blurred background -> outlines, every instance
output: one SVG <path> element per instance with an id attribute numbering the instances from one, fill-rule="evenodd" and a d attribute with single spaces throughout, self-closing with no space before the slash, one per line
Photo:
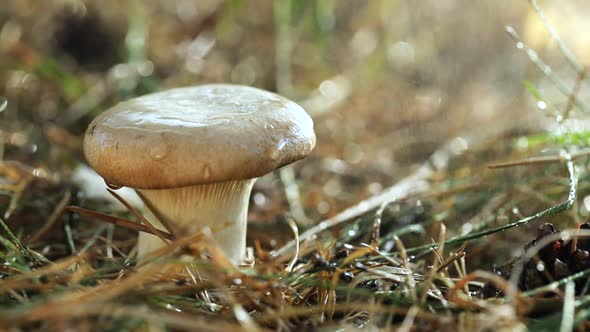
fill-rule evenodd
<path id="1" fill-rule="evenodd" d="M 80 142 L 88 123 L 101 112 L 119 101 L 158 90 L 202 83 L 223 82 L 250 85 L 273 91 L 299 102 L 315 120 L 318 145 L 311 157 L 257 182 L 252 198 L 250 220 L 265 225 L 284 219 L 288 211 L 303 228 L 330 217 L 345 208 L 382 191 L 422 166 L 433 152 L 449 141 L 457 157 L 480 141 L 509 132 L 524 132 L 545 127 L 554 122 L 549 108 L 562 109 L 569 101 L 530 59 L 536 56 L 504 32 L 507 25 L 548 62 L 570 90 L 577 78 L 527 1 L 499 1 L 293 0 L 271 1 L 214 0 L 74 1 L 3 0 L 0 9 L 0 94 L 8 103 L 0 115 L 0 149 L 3 161 L 0 204 L 12 214 L 4 216 L 13 228 L 25 227 L 22 222 L 50 214 L 62 197 L 64 182 L 78 188 L 69 203 L 76 204 L 93 195 L 90 182 L 78 177 L 93 178 L 91 171 L 79 173 L 84 162 Z M 541 7 L 582 64 L 590 56 L 588 5 L 583 1 L 540 1 Z M 45 191 L 26 191 L 32 180 L 26 174 L 48 182 L 39 186 Z M 14 203 L 14 193 L 20 191 L 25 197 L 43 197 L 24 204 Z M 483 153 L 478 161 L 484 165 L 470 172 L 485 172 L 485 163 L 494 161 Z M 542 102 L 530 91 L 542 93 L 552 103 Z M 582 85 L 580 99 L 585 98 Z"/>

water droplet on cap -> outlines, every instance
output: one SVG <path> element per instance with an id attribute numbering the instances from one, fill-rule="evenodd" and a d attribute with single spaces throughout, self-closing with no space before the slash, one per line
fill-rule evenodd
<path id="1" fill-rule="evenodd" d="M 266 154 L 269 159 L 273 160 L 277 160 L 279 156 L 279 152 L 281 151 L 275 147 L 270 147 L 272 148 L 267 149 Z"/>
<path id="2" fill-rule="evenodd" d="M 204 179 L 208 179 L 209 178 L 211 174 L 211 170 L 209 166 L 210 165 L 205 165 L 202 170 L 202 175 Z"/>
<path id="3" fill-rule="evenodd" d="M 164 143 L 160 143 L 155 145 L 155 146 L 151 148 L 149 153 L 151 157 L 155 160 L 160 160 L 164 158 L 167 152 L 167 147 Z"/>
<path id="4" fill-rule="evenodd" d="M 265 153 L 268 158 L 274 161 L 278 159 L 279 159 L 281 152 L 287 143 L 287 141 L 283 139 L 280 139 L 278 143 L 274 146 L 267 149 Z M 266 130 L 273 129 L 275 128 L 274 125 L 270 124 L 265 124 L 264 126 Z"/>

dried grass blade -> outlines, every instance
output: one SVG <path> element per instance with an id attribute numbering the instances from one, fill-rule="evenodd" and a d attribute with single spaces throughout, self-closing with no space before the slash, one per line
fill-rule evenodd
<path id="1" fill-rule="evenodd" d="M 155 235 L 158 235 L 168 240 L 175 240 L 174 236 L 169 233 L 158 230 L 154 230 L 159 234 L 156 234 L 150 229 L 147 226 L 139 224 L 135 222 L 112 216 L 74 206 L 69 206 L 65 209 L 91 218 L 96 219 L 119 226 L 127 228 L 132 230 L 144 232 Z"/>
<path id="2" fill-rule="evenodd" d="M 293 257 L 289 264 L 287 266 L 285 270 L 287 273 L 291 273 L 293 270 L 293 268 L 297 261 L 299 256 L 300 247 L 299 242 L 299 233 L 297 225 L 293 219 L 289 218 L 287 221 L 290 227 L 294 234 L 295 248 L 295 252 Z"/>
<path id="3" fill-rule="evenodd" d="M 123 198 L 115 192 L 109 188 L 107 188 L 107 191 L 120 202 L 131 212 L 151 231 L 151 233 L 159 237 L 164 243 L 168 244 L 168 243 L 165 238 L 160 235 L 159 230 L 154 227 L 143 215 Z"/>
<path id="4" fill-rule="evenodd" d="M 161 214 L 158 210 L 139 190 L 135 189 L 135 193 L 136 193 L 143 203 L 148 209 L 158 220 L 166 229 L 169 233 L 176 237 L 177 235 L 174 231 L 173 229 L 166 219 Z"/>
<path id="5" fill-rule="evenodd" d="M 18 239 L 12 232 L 6 224 L 1 218 L 0 221 L 0 225 L 5 231 L 8 235 L 11 241 L 21 254 L 31 260 L 35 260 L 33 258 L 28 251 L 21 243 Z"/>

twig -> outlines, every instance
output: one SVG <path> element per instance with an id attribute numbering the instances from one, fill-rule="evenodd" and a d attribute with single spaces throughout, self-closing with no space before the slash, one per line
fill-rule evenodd
<path id="1" fill-rule="evenodd" d="M 159 237 L 163 242 L 167 244 L 166 239 L 160 235 L 158 231 L 140 212 L 132 206 L 124 199 L 114 191 L 107 187 L 107 191 L 126 207 L 129 211 L 133 213 L 147 228 L 151 230 L 151 233 Z"/>
<path id="2" fill-rule="evenodd" d="M 144 205 L 153 215 L 166 229 L 168 232 L 174 236 L 178 236 L 177 235 L 174 230 L 168 222 L 161 214 L 159 210 L 154 206 L 152 202 L 145 197 L 142 192 L 136 189 L 134 189 L 135 192 L 143 203 Z"/>
<path id="3" fill-rule="evenodd" d="M 567 161 L 568 159 L 575 160 L 581 157 L 590 155 L 590 149 L 585 149 L 575 152 L 568 156 L 566 155 L 556 155 L 536 157 L 532 157 L 530 158 L 502 163 L 499 163 L 488 165 L 488 168 L 494 169 L 497 168 L 503 168 L 517 166 L 521 166 L 535 164 L 555 163 L 560 162 Z"/>
<path id="4" fill-rule="evenodd" d="M 450 265 L 455 263 L 465 257 L 466 253 L 462 250 L 458 250 L 448 259 L 440 264 L 441 265 L 437 268 L 437 272 L 441 272 L 442 271 Z M 458 272 L 460 277 L 464 277 L 463 272 L 460 268 L 457 268 L 457 272 Z"/>
<path id="5" fill-rule="evenodd" d="M 73 212 L 92 218 L 98 219 L 102 221 L 133 230 L 148 233 L 153 235 L 157 235 L 152 232 L 147 226 L 123 219 L 116 217 L 111 216 L 97 212 L 84 209 L 79 207 L 73 206 L 67 206 L 66 209 Z M 168 240 L 175 240 L 175 237 L 169 233 L 160 230 L 156 230 L 158 235 Z"/>
<path id="6" fill-rule="evenodd" d="M 524 166 L 536 164 L 546 164 L 560 162 L 564 159 L 560 156 L 544 156 L 540 157 L 533 157 L 525 159 L 507 162 L 503 163 L 497 163 L 486 166 L 491 169 L 505 168 L 517 166 Z"/>

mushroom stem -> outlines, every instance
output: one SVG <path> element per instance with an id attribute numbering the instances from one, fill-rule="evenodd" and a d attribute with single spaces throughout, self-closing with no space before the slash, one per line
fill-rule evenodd
<path id="1" fill-rule="evenodd" d="M 252 187 L 256 179 L 249 179 L 190 186 L 170 189 L 148 190 L 141 190 L 141 192 L 170 226 L 179 237 L 197 233 L 205 227 L 210 227 L 221 249 L 234 264 L 242 264 L 245 255 L 247 218 L 249 199 Z M 166 245 L 162 240 L 156 236 L 141 232 L 139 236 L 138 245 L 138 256 L 143 257 L 150 252 Z M 158 229 L 165 230 L 164 225 L 147 209 L 146 218 Z"/>

